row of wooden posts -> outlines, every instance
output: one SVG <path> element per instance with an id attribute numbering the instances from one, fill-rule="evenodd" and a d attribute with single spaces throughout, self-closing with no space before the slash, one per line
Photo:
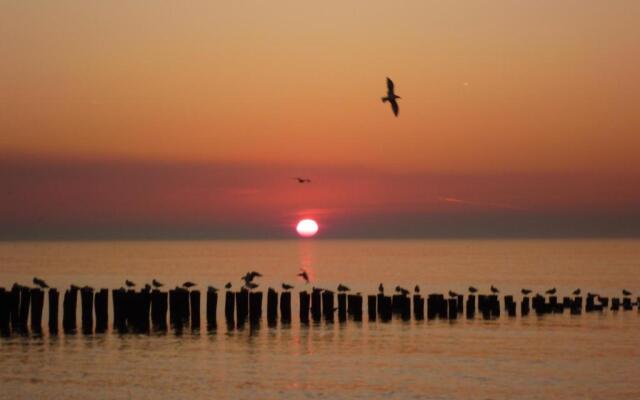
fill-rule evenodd
<path id="1" fill-rule="evenodd" d="M 201 324 L 200 315 L 201 291 L 176 288 L 167 292 L 158 290 L 136 290 L 112 289 L 113 313 L 113 329 L 121 333 L 131 332 L 144 333 L 152 330 L 163 331 L 168 330 L 167 313 L 172 327 L 178 331 L 186 327 L 199 330 Z M 0 334 L 7 336 L 12 333 L 42 332 L 42 321 L 45 293 L 42 289 L 14 285 L 10 292 L 0 287 Z M 306 291 L 299 292 L 299 319 L 302 324 L 322 321 L 333 322 L 336 315 L 339 322 L 345 322 L 349 318 L 355 321 L 363 321 L 363 295 L 338 293 L 336 298 L 335 292 L 314 290 L 310 293 Z M 80 293 L 81 315 L 81 329 L 84 334 L 99 333 L 108 331 L 108 289 L 101 289 L 96 292 L 91 288 L 72 287 L 64 292 L 62 326 L 65 333 L 75 333 L 77 329 L 77 300 Z M 622 299 L 587 295 L 584 308 L 582 297 L 537 296 L 521 298 L 519 315 L 526 316 L 532 311 L 538 315 L 568 311 L 572 314 L 607 310 L 632 310 L 634 305 L 640 304 L 640 298 L 634 304 L 628 296 Z M 463 295 L 446 297 L 441 294 L 429 294 L 426 299 L 427 319 L 441 319 L 454 320 L 465 315 L 467 319 L 474 319 L 477 312 L 484 319 L 500 318 L 502 308 L 497 295 L 467 295 L 466 302 Z M 382 294 L 367 296 L 368 321 L 390 321 L 395 315 L 404 320 L 414 319 L 422 321 L 425 317 L 425 298 L 419 294 L 411 296 L 400 294 L 389 296 Z M 243 290 L 234 292 L 226 290 L 224 309 L 226 326 L 230 329 L 243 327 L 247 322 L 253 327 L 262 321 L 263 292 Z M 270 288 L 267 292 L 267 324 L 275 327 L 279 318 L 282 324 L 291 323 L 291 291 L 279 293 Z M 56 334 L 58 330 L 59 292 L 53 288 L 47 290 L 49 317 L 48 325 L 50 334 Z M 218 292 L 210 289 L 206 294 L 206 320 L 208 329 L 217 329 Z M 504 313 L 510 317 L 516 317 L 517 303 L 512 295 L 503 297 Z M 334 302 L 337 297 L 337 308 Z"/>

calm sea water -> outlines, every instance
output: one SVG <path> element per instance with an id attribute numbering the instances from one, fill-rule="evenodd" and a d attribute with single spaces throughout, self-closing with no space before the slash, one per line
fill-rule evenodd
<path id="1" fill-rule="evenodd" d="M 114 399 L 203 398 L 300 398 L 561 399 L 640 398 L 640 314 L 635 311 L 571 316 L 564 314 L 488 321 L 476 320 L 374 323 L 321 324 L 302 327 L 297 321 L 297 304 L 294 300 L 294 320 L 291 326 L 228 331 L 220 319 L 222 304 L 218 313 L 219 327 L 215 333 L 195 332 L 120 336 L 116 334 L 56 336 L 30 337 L 0 338 L 0 398 Z M 555 286 L 562 296 L 577 288 L 617 297 L 623 287 L 640 295 L 640 240 L 534 240 L 440 241 L 436 240 L 396 241 L 302 241 L 82 242 L 0 243 L 0 286 L 10 287 L 15 281 L 28 285 L 35 274 L 61 289 L 71 283 L 111 288 L 120 287 L 127 278 L 142 284 L 155 278 L 171 286 L 190 279 L 204 288 L 210 284 L 221 288 L 228 280 L 238 285 L 240 276 L 248 270 L 262 271 L 261 287 L 287 282 L 303 288 L 295 276 L 301 266 L 312 271 L 316 286 L 334 288 L 340 282 L 364 293 L 374 293 L 380 281 L 388 287 L 400 285 L 410 288 L 419 283 L 424 292 L 461 291 L 471 284 L 486 291 L 492 283 L 506 293 L 517 294 L 522 286 L 539 292 Z"/>

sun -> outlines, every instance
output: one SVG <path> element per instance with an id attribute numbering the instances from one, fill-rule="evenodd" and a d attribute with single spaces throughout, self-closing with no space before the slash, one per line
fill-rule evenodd
<path id="1" fill-rule="evenodd" d="M 296 230 L 299 235 L 306 238 L 313 237 L 318 231 L 318 224 L 312 219 L 304 219 L 299 221 L 296 227 Z"/>

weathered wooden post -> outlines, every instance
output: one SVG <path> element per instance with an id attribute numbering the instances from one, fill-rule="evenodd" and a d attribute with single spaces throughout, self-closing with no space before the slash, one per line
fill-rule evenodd
<path id="1" fill-rule="evenodd" d="M 458 312 L 457 301 L 457 297 L 452 297 L 447 300 L 448 304 L 448 316 L 450 320 L 454 320 L 457 319 Z"/>
<path id="2" fill-rule="evenodd" d="M 9 299 L 9 295 L 4 288 L 0 288 L 0 335 L 4 336 L 8 336 L 11 334 L 10 325 L 10 316 Z"/>
<path id="3" fill-rule="evenodd" d="M 113 308 L 114 322 L 113 327 L 120 333 L 124 333 L 127 331 L 126 306 L 126 291 L 122 288 L 120 289 L 112 289 L 112 300 Z"/>
<path id="4" fill-rule="evenodd" d="M 286 324 L 290 324 L 292 316 L 291 311 L 291 292 L 286 291 L 281 294 L 280 299 L 280 307 L 281 323 Z"/>
<path id="5" fill-rule="evenodd" d="M 466 315 L 467 319 L 474 319 L 475 315 L 476 305 L 475 306 L 476 300 L 476 296 L 474 295 L 469 295 L 467 298 L 466 311 Z"/>
<path id="6" fill-rule="evenodd" d="M 424 298 L 419 294 L 414 294 L 413 297 L 413 302 L 414 318 L 417 320 L 423 320 L 424 318 Z"/>
<path id="7" fill-rule="evenodd" d="M 37 288 L 33 288 L 30 293 L 31 301 L 31 327 L 32 331 L 38 334 L 42 333 L 42 317 L 44 301 L 44 293 L 42 289 Z"/>
<path id="8" fill-rule="evenodd" d="M 189 291 L 190 301 L 191 330 L 200 330 L 201 320 L 200 310 L 201 300 L 201 292 L 198 290 L 194 290 L 190 292 Z"/>
<path id="9" fill-rule="evenodd" d="M 93 310 L 94 292 L 93 288 L 87 287 L 83 287 L 81 290 L 81 304 L 82 326 L 82 330 L 84 334 L 93 334 Z"/>
<path id="10" fill-rule="evenodd" d="M 550 312 L 554 313 L 558 313 L 558 301 L 557 296 L 550 296 L 549 299 L 549 306 Z"/>
<path id="11" fill-rule="evenodd" d="M 609 298 L 607 297 L 601 297 L 599 296 L 600 307 L 595 306 L 597 311 L 601 311 L 604 309 L 608 308 L 609 304 Z"/>
<path id="12" fill-rule="evenodd" d="M 269 288 L 267 292 L 267 322 L 268 326 L 272 327 L 277 325 L 277 320 L 278 298 L 278 294 L 273 288 Z"/>
<path id="13" fill-rule="evenodd" d="M 314 322 L 319 322 L 321 318 L 321 291 L 319 290 L 314 289 L 313 291 L 312 289 L 311 300 L 311 310 L 312 318 Z"/>
<path id="14" fill-rule="evenodd" d="M 632 306 L 631 299 L 628 297 L 624 297 L 623 300 L 622 304 L 623 310 L 627 311 L 632 310 Z"/>
<path id="15" fill-rule="evenodd" d="M 616 297 L 615 297 L 611 299 L 611 310 L 614 311 L 618 311 L 620 307 L 620 299 Z"/>
<path id="16" fill-rule="evenodd" d="M 367 296 L 368 302 L 368 320 L 371 321 L 376 321 L 376 317 L 378 313 L 377 296 L 375 295 L 369 295 Z"/>
<path id="17" fill-rule="evenodd" d="M 500 304 L 499 300 L 498 295 L 490 295 L 488 299 L 489 299 L 489 305 L 491 312 L 491 316 L 496 318 L 500 317 Z"/>
<path id="18" fill-rule="evenodd" d="M 512 295 L 506 295 L 508 296 L 504 296 L 505 310 L 508 316 L 511 317 L 515 317 L 516 315 L 516 304 Z"/>
<path id="19" fill-rule="evenodd" d="M 300 322 L 303 324 L 308 324 L 309 322 L 310 294 L 305 291 L 301 291 L 299 294 L 299 312 Z"/>
<path id="20" fill-rule="evenodd" d="M 380 316 L 381 317 L 381 321 L 386 322 L 390 321 L 392 318 L 392 297 L 390 296 L 383 296 L 382 299 L 382 312 Z"/>
<path id="21" fill-rule="evenodd" d="M 249 315 L 249 293 L 246 289 L 242 288 L 240 291 L 236 292 L 236 312 L 237 326 L 238 328 L 243 327 Z"/>
<path id="22" fill-rule="evenodd" d="M 20 290 L 20 285 L 14 283 L 11 290 L 8 295 L 9 297 L 8 301 L 9 305 L 8 304 L 10 314 L 11 330 L 14 332 L 20 332 Z"/>
<path id="23" fill-rule="evenodd" d="M 586 312 L 590 312 L 594 311 L 595 307 L 595 296 L 589 293 L 586 298 L 586 302 L 585 309 Z"/>
<path id="24" fill-rule="evenodd" d="M 578 296 L 573 299 L 571 307 L 571 314 L 576 315 L 577 315 L 581 314 L 582 310 L 582 297 Z"/>
<path id="25" fill-rule="evenodd" d="M 77 298 L 78 288 L 72 287 L 65 291 L 63 302 L 63 329 L 66 334 L 71 334 L 76 332 Z"/>
<path id="26" fill-rule="evenodd" d="M 530 298 L 526 296 L 522 298 L 521 305 L 521 316 L 526 316 L 529 314 L 530 310 Z"/>
<path id="27" fill-rule="evenodd" d="M 30 296 L 31 292 L 28 287 L 21 287 L 20 292 L 20 331 L 24 333 L 28 333 L 28 320 L 30 304 Z"/>
<path id="28" fill-rule="evenodd" d="M 217 325 L 217 317 L 216 319 L 217 310 L 218 293 L 210 287 L 207 291 L 207 307 L 206 311 L 207 315 L 207 329 L 212 330 L 216 329 Z"/>
<path id="29" fill-rule="evenodd" d="M 226 291 L 225 296 L 225 319 L 227 323 L 228 328 L 232 329 L 235 325 L 235 319 L 234 321 L 235 311 L 235 294 L 231 291 Z"/>
<path id="30" fill-rule="evenodd" d="M 401 301 L 400 306 L 401 304 L 401 312 L 400 310 L 402 320 L 407 321 L 411 320 L 411 300 L 408 295 L 403 295 Z"/>
<path id="31" fill-rule="evenodd" d="M 352 313 L 352 314 L 354 321 L 362 321 L 363 315 L 363 297 L 359 293 L 353 296 Z"/>
<path id="32" fill-rule="evenodd" d="M 378 293 L 376 298 L 377 306 L 377 313 L 378 315 L 382 315 L 383 311 L 383 307 L 385 302 L 384 297 L 385 297 L 383 293 Z"/>
<path id="33" fill-rule="evenodd" d="M 460 294 L 458 294 L 457 297 L 457 310 L 458 314 L 462 315 L 464 312 L 464 296 Z"/>
<path id="34" fill-rule="evenodd" d="M 249 320 L 251 325 L 255 325 L 259 324 L 261 318 L 262 310 L 262 299 L 263 295 L 262 292 L 249 292 Z"/>
<path id="35" fill-rule="evenodd" d="M 324 312 L 324 318 L 326 322 L 334 322 L 334 293 L 328 290 L 322 291 L 322 308 Z"/>
<path id="36" fill-rule="evenodd" d="M 154 289 L 151 293 L 151 319 L 152 325 L 154 330 L 163 331 L 167 331 L 167 324 L 168 294 L 167 292 L 161 291 L 158 289 Z"/>
<path id="37" fill-rule="evenodd" d="M 347 295 L 344 293 L 340 293 L 337 295 L 338 301 L 338 318 L 339 322 L 345 322 L 347 318 Z"/>
<path id="38" fill-rule="evenodd" d="M 435 295 L 433 294 L 429 294 L 427 298 L 427 318 L 430 320 L 435 319 L 438 314 L 439 310 L 439 305 L 437 304 L 437 300 Z"/>
<path id="39" fill-rule="evenodd" d="M 94 302 L 95 300 L 96 329 L 95 327 L 96 333 L 102 333 L 106 332 L 108 325 L 108 289 L 102 287 L 95 295 Z"/>
<path id="40" fill-rule="evenodd" d="M 391 297 L 392 305 L 392 313 L 397 314 L 402 314 L 403 310 L 404 303 L 404 299 L 403 299 L 405 296 L 401 294 L 395 294 Z"/>

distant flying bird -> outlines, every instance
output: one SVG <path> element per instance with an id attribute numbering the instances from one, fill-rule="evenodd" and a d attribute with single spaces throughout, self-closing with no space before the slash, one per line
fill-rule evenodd
<path id="1" fill-rule="evenodd" d="M 382 283 L 380 283 L 378 287 L 378 289 L 379 293 L 383 294 L 384 292 L 384 287 Z"/>
<path id="2" fill-rule="evenodd" d="M 42 289 L 48 288 L 49 287 L 44 280 L 40 279 L 36 277 L 33 278 L 33 283 L 38 286 Z"/>
<path id="3" fill-rule="evenodd" d="M 188 282 L 184 282 L 182 286 L 185 288 L 189 289 L 190 288 L 196 286 L 196 283 L 192 283 L 194 282 L 186 281 Z"/>
<path id="4" fill-rule="evenodd" d="M 468 289 L 469 292 L 471 293 L 475 293 L 479 290 L 478 289 L 472 286 L 471 285 Z"/>
<path id="5" fill-rule="evenodd" d="M 289 290 L 294 288 L 294 286 L 284 283 L 282 283 L 282 289 L 285 290 Z"/>
<path id="6" fill-rule="evenodd" d="M 212 286 L 208 286 L 208 292 L 216 293 L 218 290 L 217 288 Z"/>
<path id="7" fill-rule="evenodd" d="M 298 181 L 298 183 L 302 184 L 307 183 L 311 183 L 311 180 L 307 178 L 297 177 L 291 178 L 294 179 Z"/>
<path id="8" fill-rule="evenodd" d="M 521 293 L 524 295 L 529 295 L 532 291 L 529 289 L 527 289 L 523 288 L 522 290 L 521 288 Z"/>
<path id="9" fill-rule="evenodd" d="M 580 295 L 581 291 L 581 290 L 582 289 L 578 288 L 573 291 L 573 295 Z"/>
<path id="10" fill-rule="evenodd" d="M 399 286 L 396 286 L 395 291 L 402 294 L 404 296 L 408 295 L 409 293 L 410 292 L 406 289 Z"/>
<path id="11" fill-rule="evenodd" d="M 129 280 L 126 280 L 125 283 L 126 286 L 130 288 L 135 287 L 136 285 L 135 283 Z"/>
<path id="12" fill-rule="evenodd" d="M 632 293 L 629 291 L 625 289 L 623 289 L 622 292 L 624 296 L 630 296 Z"/>
<path id="13" fill-rule="evenodd" d="M 550 289 L 545 292 L 547 294 L 552 295 L 556 294 L 556 289 L 555 287 L 551 289 Z"/>
<path id="14" fill-rule="evenodd" d="M 420 288 L 417 284 L 414 288 L 414 293 L 420 293 Z"/>
<path id="15" fill-rule="evenodd" d="M 340 284 L 337 287 L 337 291 L 340 292 L 350 291 L 350 287 L 349 289 L 347 286 Z"/>
<path id="16" fill-rule="evenodd" d="M 492 284 L 490 289 L 492 293 L 496 294 L 500 292 L 498 288 L 494 287 Z"/>
<path id="17" fill-rule="evenodd" d="M 158 288 L 162 287 L 164 285 L 158 281 L 159 280 L 153 279 L 152 282 L 153 287 Z"/>
<path id="18" fill-rule="evenodd" d="M 397 103 L 396 99 L 400 99 L 400 96 L 397 96 L 394 91 L 394 85 L 393 81 L 389 78 L 388 77 L 386 78 L 387 82 L 387 97 L 383 97 L 382 100 L 383 103 L 388 101 L 391 105 L 393 113 L 397 118 L 399 111 L 399 107 Z"/>
<path id="19" fill-rule="evenodd" d="M 303 278 L 305 282 L 305 284 L 308 284 L 310 280 L 309 279 L 308 273 L 304 270 L 300 270 L 302 271 L 296 276 L 299 276 Z"/>

